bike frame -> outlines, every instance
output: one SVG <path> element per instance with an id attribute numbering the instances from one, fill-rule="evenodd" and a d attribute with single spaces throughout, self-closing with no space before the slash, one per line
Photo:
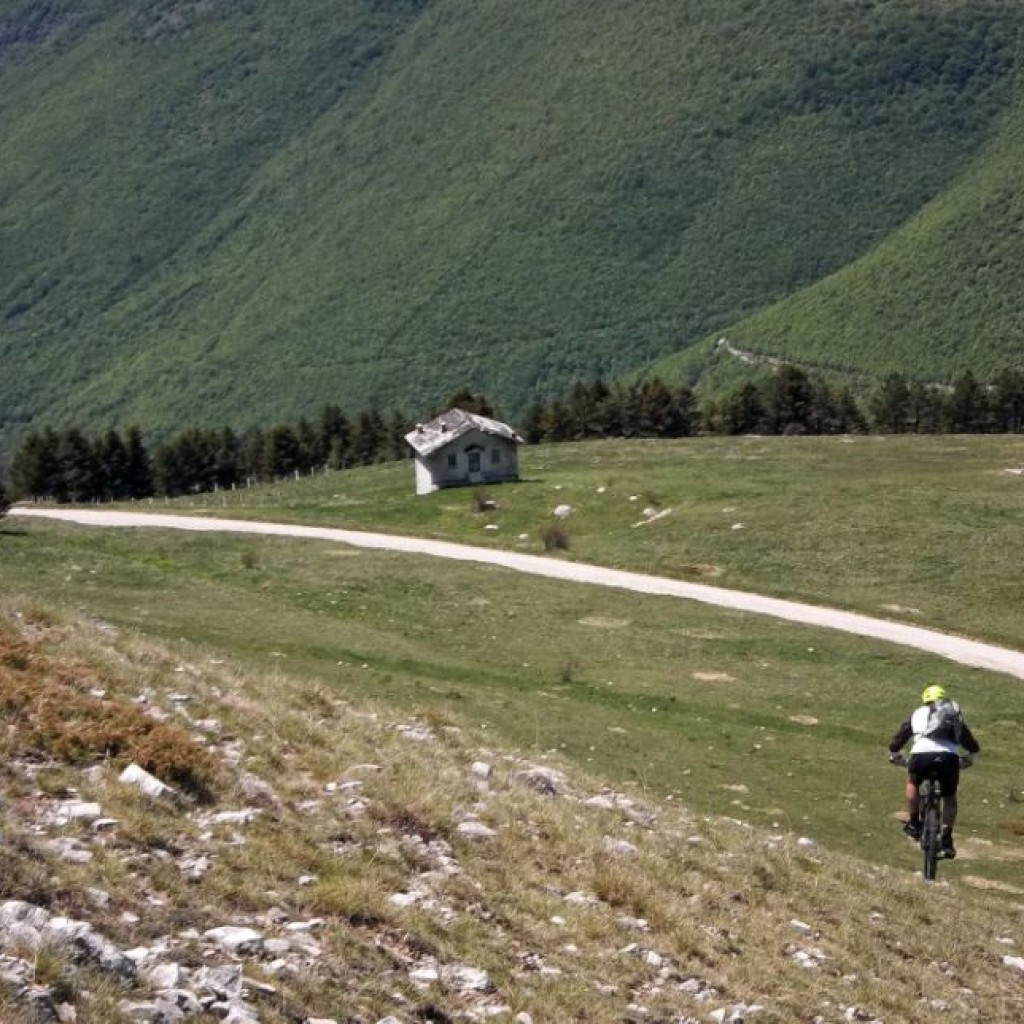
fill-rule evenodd
<path id="1" fill-rule="evenodd" d="M 942 802 L 941 789 L 938 779 L 930 776 L 922 780 L 919 787 L 920 813 L 922 828 L 920 843 L 923 855 L 923 877 L 930 882 L 936 878 L 941 836 L 941 812 Z"/>

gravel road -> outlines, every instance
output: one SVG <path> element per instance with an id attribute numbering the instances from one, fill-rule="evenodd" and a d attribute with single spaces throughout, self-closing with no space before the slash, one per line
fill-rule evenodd
<path id="1" fill-rule="evenodd" d="M 936 631 L 859 614 L 711 586 L 515 552 L 426 539 L 336 529 L 219 518 L 95 510 L 12 508 L 9 515 L 57 519 L 94 527 L 142 527 L 209 532 L 226 532 L 326 540 L 363 548 L 401 552 L 496 565 L 539 576 L 689 600 L 873 638 L 929 652 L 964 665 L 1000 672 L 1024 679 L 1024 653 Z"/>

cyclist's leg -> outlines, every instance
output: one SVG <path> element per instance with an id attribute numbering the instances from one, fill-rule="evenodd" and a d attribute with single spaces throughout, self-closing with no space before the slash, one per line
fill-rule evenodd
<path id="1" fill-rule="evenodd" d="M 903 827 L 905 834 L 916 840 L 921 836 L 920 807 L 920 796 L 919 787 L 922 777 L 921 770 L 921 759 L 919 755 L 913 755 L 908 762 L 908 772 L 905 787 L 905 793 L 907 813 L 907 820 Z"/>
<path id="2" fill-rule="evenodd" d="M 907 815 L 909 820 L 919 820 L 920 800 L 918 785 L 913 776 L 908 774 L 905 787 L 905 792 Z"/>

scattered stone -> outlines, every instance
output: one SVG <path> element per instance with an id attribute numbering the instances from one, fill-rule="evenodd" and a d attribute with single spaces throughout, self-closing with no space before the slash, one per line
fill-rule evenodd
<path id="1" fill-rule="evenodd" d="M 176 799 L 176 791 L 133 762 L 121 772 L 119 779 L 120 783 L 134 785 L 147 796 L 156 799 Z"/>
<path id="2" fill-rule="evenodd" d="M 566 788 L 566 779 L 562 773 L 554 769 L 537 766 L 515 772 L 512 776 L 512 781 L 526 786 L 544 795 L 551 796 L 558 796 L 563 794 Z"/>
<path id="3" fill-rule="evenodd" d="M 246 825 L 251 823 L 257 819 L 262 812 L 258 809 L 254 808 L 246 808 L 241 810 L 217 812 L 206 819 L 209 824 L 219 824 Z"/>
<path id="4" fill-rule="evenodd" d="M 614 856 L 625 857 L 637 856 L 640 852 L 634 844 L 627 841 L 606 836 L 602 840 L 602 846 L 605 852 Z"/>
<path id="5" fill-rule="evenodd" d="M 572 506 L 567 504 L 559 504 L 553 509 L 553 514 L 556 518 L 563 519 L 567 519 L 572 515 L 574 510 Z"/>
<path id="6" fill-rule="evenodd" d="M 212 865 L 211 859 L 205 855 L 196 855 L 182 858 L 179 862 L 179 868 L 182 874 L 190 881 L 199 881 L 208 873 Z"/>
<path id="7" fill-rule="evenodd" d="M 471 775 L 476 778 L 485 781 L 489 780 L 493 774 L 493 770 L 492 766 L 484 762 L 478 761 L 472 764 L 470 770 Z"/>
<path id="8" fill-rule="evenodd" d="M 60 859 L 70 863 L 84 864 L 90 862 L 93 858 L 93 853 L 81 841 L 68 837 L 58 837 L 44 841 L 43 845 L 52 850 Z"/>
<path id="9" fill-rule="evenodd" d="M 1019 972 L 1024 973 L 1024 957 L 1014 956 L 1007 956 L 1002 957 L 1002 961 L 1004 965 Z"/>
<path id="10" fill-rule="evenodd" d="M 457 826 L 456 831 L 459 835 L 474 839 L 486 839 L 495 837 L 497 832 L 483 823 L 475 820 L 463 821 Z"/>
<path id="11" fill-rule="evenodd" d="M 595 895 L 579 891 L 574 891 L 567 894 L 564 898 L 564 902 L 574 905 L 596 905 L 601 902 Z"/>
<path id="12" fill-rule="evenodd" d="M 409 740 L 416 742 L 431 742 L 436 738 L 433 732 L 428 726 L 418 725 L 401 725 L 396 728 L 400 735 Z"/>
<path id="13" fill-rule="evenodd" d="M 441 981 L 463 993 L 472 992 L 490 992 L 494 991 L 495 986 L 485 971 L 465 965 L 450 965 L 442 967 L 440 973 Z"/>
<path id="14" fill-rule="evenodd" d="M 817 948 L 813 947 L 809 949 L 797 948 L 791 951 L 790 956 L 794 960 L 801 966 L 807 969 L 818 969 L 828 958 L 824 952 Z"/>
<path id="15" fill-rule="evenodd" d="M 203 937 L 219 946 L 227 951 L 237 955 L 242 955 L 258 953 L 263 943 L 263 936 L 258 932 L 248 927 L 230 926 L 223 926 L 206 930 Z"/>

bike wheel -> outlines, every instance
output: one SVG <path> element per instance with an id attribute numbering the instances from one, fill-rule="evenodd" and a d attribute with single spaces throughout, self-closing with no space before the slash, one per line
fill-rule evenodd
<path id="1" fill-rule="evenodd" d="M 922 828 L 921 845 L 923 853 L 923 875 L 926 880 L 934 880 L 936 876 L 940 844 L 940 813 L 937 799 L 932 794 L 927 801 L 922 818 Z"/>

